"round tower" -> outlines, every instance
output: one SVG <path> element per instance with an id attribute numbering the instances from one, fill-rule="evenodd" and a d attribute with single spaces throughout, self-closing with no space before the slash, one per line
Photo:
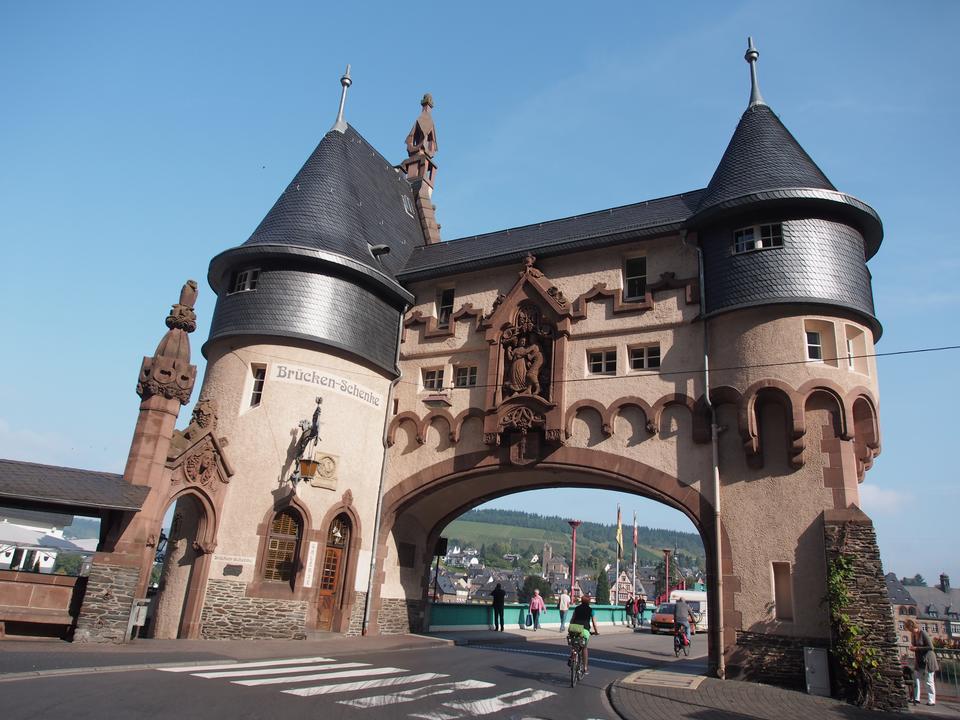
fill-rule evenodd
<path id="1" fill-rule="evenodd" d="M 342 118 L 349 84 L 349 66 L 341 82 L 343 90 L 337 120 L 247 241 L 212 258 L 207 279 L 218 298 L 209 337 L 202 350 L 208 362 L 201 397 L 217 402 L 219 424 L 234 471 L 219 528 L 203 611 L 204 637 L 291 637 L 313 629 L 360 633 L 367 589 L 377 501 L 383 468 L 383 429 L 390 402 L 402 313 L 412 297 L 394 278 L 415 246 L 425 243 L 411 182 Z"/>
<path id="2" fill-rule="evenodd" d="M 825 587 L 830 525 L 836 513 L 858 513 L 856 522 L 868 521 L 859 511 L 859 484 L 879 450 L 877 371 L 873 353 L 882 328 L 875 315 L 868 261 L 878 251 L 884 231 L 874 209 L 836 188 L 761 97 L 756 73 L 757 51 L 750 40 L 746 55 L 751 77 L 751 99 L 687 228 L 702 252 L 702 277 L 712 403 L 720 436 L 718 451 L 723 518 L 734 546 L 749 548 L 723 568 L 724 607 L 736 607 L 740 629 L 725 627 L 725 647 L 737 646 L 730 664 L 749 674 L 749 667 L 764 663 L 768 646 L 754 638 L 765 632 L 797 640 L 830 637 L 827 611 L 819 599 L 803 589 Z"/>

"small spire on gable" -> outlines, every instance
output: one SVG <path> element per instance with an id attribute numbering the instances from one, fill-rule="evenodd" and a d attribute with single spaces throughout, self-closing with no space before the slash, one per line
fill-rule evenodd
<path id="1" fill-rule="evenodd" d="M 434 102 L 431 93 L 424 93 L 421 102 L 421 111 L 405 141 L 408 157 L 399 166 L 411 183 L 415 193 L 417 209 L 426 244 L 432 244 L 440 241 L 440 227 L 435 218 L 435 207 L 432 202 L 432 193 L 435 185 L 437 166 L 433 159 L 438 149 L 436 130 L 431 112 Z"/>
<path id="2" fill-rule="evenodd" d="M 350 66 L 348 63 L 344 74 L 340 80 L 342 88 L 341 96 L 336 120 L 331 129 L 343 133 L 347 129 L 347 124 L 344 118 L 344 114 L 347 90 L 352 84 L 352 80 L 350 76 Z"/>
<path id="3" fill-rule="evenodd" d="M 751 93 L 748 107 L 753 107 L 757 105 L 766 105 L 759 90 L 756 68 L 756 64 L 759 57 L 759 53 L 754 46 L 752 37 L 748 37 L 748 48 L 745 54 L 744 58 L 750 66 L 751 82 Z"/>

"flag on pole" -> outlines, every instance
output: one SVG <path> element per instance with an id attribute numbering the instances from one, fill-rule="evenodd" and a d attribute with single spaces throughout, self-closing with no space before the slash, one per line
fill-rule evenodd
<path id="1" fill-rule="evenodd" d="M 618 548 L 617 553 L 618 560 L 623 558 L 623 538 L 621 516 L 621 509 L 618 503 L 617 514 L 617 520 L 616 539 Z"/>
<path id="2" fill-rule="evenodd" d="M 637 518 L 636 511 L 634 511 L 633 522 L 633 542 L 634 558 L 636 558 L 638 543 L 638 539 Z"/>

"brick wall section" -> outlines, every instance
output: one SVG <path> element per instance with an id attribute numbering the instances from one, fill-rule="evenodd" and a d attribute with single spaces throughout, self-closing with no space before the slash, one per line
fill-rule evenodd
<path id="1" fill-rule="evenodd" d="M 385 598 L 381 600 L 381 605 L 378 617 L 378 629 L 380 634 L 402 634 L 421 631 L 423 615 L 422 602 L 417 600 L 409 600 L 398 598 Z"/>
<path id="2" fill-rule="evenodd" d="M 854 560 L 854 586 L 852 590 L 852 605 L 847 609 L 852 621 L 863 629 L 866 643 L 879 651 L 881 660 L 881 678 L 874 686 L 871 707 L 887 710 L 906 710 L 906 702 L 896 644 L 896 632 L 874 528 L 868 517 L 857 509 L 827 511 L 823 514 L 827 564 L 843 553 Z"/>
<path id="3" fill-rule="evenodd" d="M 805 690 L 806 686 L 803 647 L 827 647 L 829 643 L 825 639 L 814 638 L 792 637 L 754 632 L 737 631 L 735 655 L 737 660 L 736 672 L 740 679 L 769 684 L 792 689 Z"/>
<path id="4" fill-rule="evenodd" d="M 201 637 L 205 639 L 304 639 L 307 603 L 302 601 L 275 600 L 249 597 L 245 595 L 246 583 L 211 579 L 208 583 L 201 616 Z"/>
<path id="5" fill-rule="evenodd" d="M 362 634 L 363 617 L 366 598 L 366 593 L 360 592 L 355 592 L 354 602 L 351 611 L 348 628 L 345 635 L 352 636 L 358 636 Z"/>
<path id="6" fill-rule="evenodd" d="M 91 568 L 74 635 L 74 642 L 107 642 L 122 643 L 126 641 L 125 636 L 139 576 L 138 568 L 112 566 L 95 563 Z"/>

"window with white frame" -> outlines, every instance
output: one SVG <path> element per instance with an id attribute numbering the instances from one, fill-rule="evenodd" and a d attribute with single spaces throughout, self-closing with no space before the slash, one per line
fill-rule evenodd
<path id="1" fill-rule="evenodd" d="M 443 368 L 422 369 L 422 381 L 424 390 L 435 391 L 441 391 L 443 387 L 444 372 Z"/>
<path id="2" fill-rule="evenodd" d="M 646 281 L 647 277 L 646 260 L 646 256 L 640 256 L 625 259 L 623 271 L 624 273 L 624 286 L 625 290 L 624 295 L 624 300 L 639 300 L 643 299 L 646 293 Z"/>
<path id="3" fill-rule="evenodd" d="M 616 373 L 617 367 L 617 353 L 616 349 L 609 349 L 605 350 L 598 350 L 588 351 L 587 355 L 588 371 L 592 374 L 603 374 L 612 375 Z"/>
<path id="4" fill-rule="evenodd" d="M 437 309 L 438 327 L 449 327 L 453 310 L 455 295 L 454 288 L 446 288 L 438 291 L 436 303 Z"/>
<path id="5" fill-rule="evenodd" d="M 950 634 L 955 637 L 960 635 L 960 622 L 950 622 Z"/>
<path id="6" fill-rule="evenodd" d="M 746 252 L 783 246 L 782 223 L 773 223 L 775 224 L 758 225 L 739 229 L 734 232 L 734 252 L 738 254 Z"/>
<path id="7" fill-rule="evenodd" d="M 230 287 L 229 294 L 240 292 L 251 291 L 256 289 L 259 281 L 260 268 L 248 268 L 234 273 Z"/>
<path id="8" fill-rule="evenodd" d="M 473 387 L 477 385 L 478 369 L 476 366 L 460 366 L 455 368 L 455 373 L 454 382 L 455 386 L 460 388 L 469 387 Z"/>
<path id="9" fill-rule="evenodd" d="M 250 407 L 256 407 L 260 405 L 262 398 L 265 383 L 266 373 L 266 365 L 253 364 L 251 367 L 253 381 L 252 386 L 252 390 L 250 400 Z"/>
<path id="10" fill-rule="evenodd" d="M 661 356 L 659 343 L 654 345 L 630 347 L 630 368 L 633 370 L 656 369 L 660 367 Z"/>
<path id="11" fill-rule="evenodd" d="M 820 332 L 807 330 L 806 335 L 807 358 L 810 360 L 819 361 L 823 361 L 823 352 L 822 337 Z"/>

